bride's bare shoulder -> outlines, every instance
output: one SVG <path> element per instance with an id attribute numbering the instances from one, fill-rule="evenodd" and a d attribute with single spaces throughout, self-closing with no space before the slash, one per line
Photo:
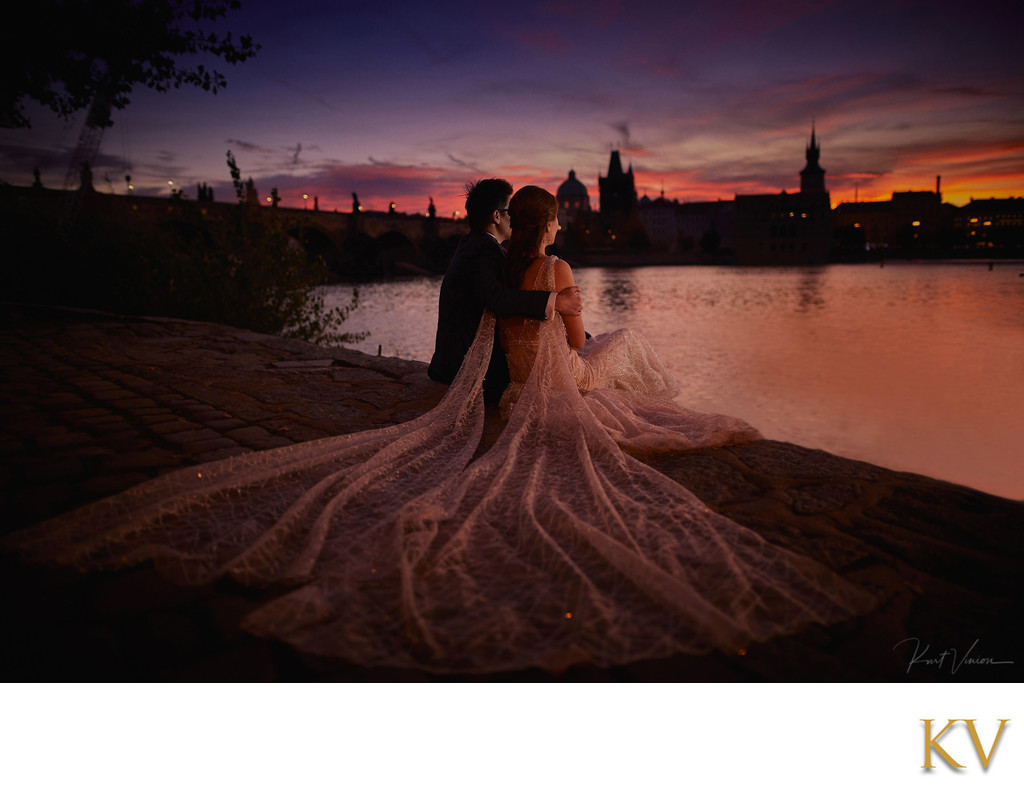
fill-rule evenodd
<path id="1" fill-rule="evenodd" d="M 569 286 L 575 285 L 573 274 L 571 268 L 567 262 L 554 256 L 553 273 L 555 282 L 559 289 Z"/>

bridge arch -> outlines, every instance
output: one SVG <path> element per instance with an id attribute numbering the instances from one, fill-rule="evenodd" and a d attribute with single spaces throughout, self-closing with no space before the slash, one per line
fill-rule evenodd
<path id="1" fill-rule="evenodd" d="M 291 227 L 288 232 L 303 248 L 311 259 L 322 258 L 329 271 L 338 272 L 341 268 L 344 261 L 344 257 L 341 248 L 331 236 L 319 227 L 304 224 Z"/>

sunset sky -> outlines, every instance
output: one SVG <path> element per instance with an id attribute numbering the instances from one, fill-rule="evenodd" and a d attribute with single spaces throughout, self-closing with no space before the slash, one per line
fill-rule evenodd
<path id="1" fill-rule="evenodd" d="M 533 182 L 554 191 L 573 168 L 597 205 L 597 177 L 607 171 L 610 150 L 617 147 L 636 173 L 638 193 L 690 201 L 733 198 L 735 194 L 796 190 L 813 121 L 832 202 L 888 198 L 894 190 L 932 190 L 940 174 L 944 199 L 960 206 L 973 197 L 1024 195 L 1024 6 L 1017 0 L 977 3 L 937 1 L 723 0 L 520 0 L 504 3 L 354 2 L 245 0 L 218 28 L 253 35 L 263 48 L 256 58 L 238 66 L 220 65 L 229 87 L 215 96 L 189 87 L 162 95 L 141 89 L 105 134 L 95 172 L 97 190 L 125 193 L 129 173 L 138 194 L 168 194 L 168 179 L 193 199 L 197 182 L 210 183 L 221 201 L 233 199 L 225 158 L 228 148 L 264 195 L 276 186 L 285 206 L 303 206 L 302 193 L 319 196 L 320 209 L 350 210 L 353 191 L 368 209 L 384 210 L 394 200 L 400 212 L 424 213 L 432 196 L 442 216 L 461 208 L 464 182 L 484 176 L 506 176 L 516 187 Z M 62 187 L 82 119 L 66 123 L 30 105 L 33 130 L 0 130 L 0 181 L 27 186 L 37 165 L 48 187 Z"/>

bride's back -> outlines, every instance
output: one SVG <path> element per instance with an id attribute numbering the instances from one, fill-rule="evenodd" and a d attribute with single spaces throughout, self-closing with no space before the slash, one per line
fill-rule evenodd
<path id="1" fill-rule="evenodd" d="M 549 277 L 546 279 L 541 277 L 542 271 L 550 262 L 544 258 L 538 258 L 529 265 L 524 274 L 519 289 L 526 291 L 534 290 L 553 291 L 553 276 L 550 271 L 546 273 Z M 509 317 L 500 319 L 500 327 L 503 349 L 507 349 L 505 342 L 506 332 L 517 340 L 527 337 L 536 341 L 536 328 L 532 329 L 533 333 L 528 336 L 524 332 L 524 326 L 532 322 L 536 326 L 538 321 L 523 317 Z M 549 281 L 546 285 L 545 280 Z"/>
<path id="2" fill-rule="evenodd" d="M 520 317 L 501 318 L 499 330 L 502 348 L 505 352 L 509 368 L 510 378 L 513 383 L 524 383 L 532 368 L 535 357 L 541 321 Z M 519 288 L 525 290 L 555 291 L 552 267 L 555 259 L 548 257 L 535 259 L 527 268 Z"/>

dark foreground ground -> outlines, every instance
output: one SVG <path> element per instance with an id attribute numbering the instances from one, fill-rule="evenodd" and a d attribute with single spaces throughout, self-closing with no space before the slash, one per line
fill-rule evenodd
<path id="1" fill-rule="evenodd" d="M 407 420 L 433 407 L 446 389 L 428 380 L 422 363 L 372 356 L 208 324 L 0 304 L 0 534 L 119 491 L 167 470 L 222 457 Z M 745 445 L 699 450 L 646 461 L 686 486 L 714 508 L 776 542 L 812 555 L 848 578 L 881 594 L 881 606 L 866 617 L 749 647 L 744 656 L 683 656 L 608 669 L 572 668 L 556 676 L 536 669 L 482 678 L 510 681 L 1018 681 L 1024 658 L 1021 640 L 1024 504 L 916 475 L 900 473 L 786 443 L 761 441 Z M 225 581 L 189 589 L 170 585 L 147 568 L 98 575 L 34 567 L 9 554 L 0 558 L 4 679 L 36 681 L 293 681 L 297 680 L 418 681 L 437 679 L 416 671 L 367 669 L 300 654 L 284 644 L 260 640 L 239 631 L 239 618 L 260 602 L 260 593 Z M 501 425 L 491 417 L 487 434 L 492 439 Z"/>

